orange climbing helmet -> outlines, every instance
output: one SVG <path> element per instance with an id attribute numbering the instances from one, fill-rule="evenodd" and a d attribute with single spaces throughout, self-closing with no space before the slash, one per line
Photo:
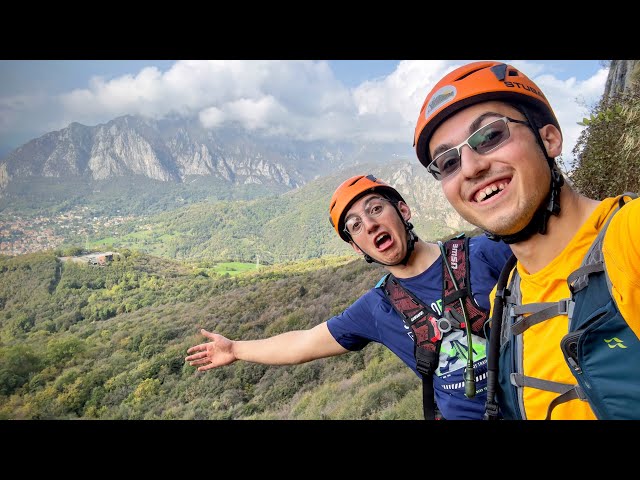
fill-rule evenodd
<path id="1" fill-rule="evenodd" d="M 335 191 L 332 196 L 329 209 L 330 215 L 330 221 L 332 225 L 342 239 L 347 242 L 351 240 L 348 235 L 344 232 L 344 216 L 353 203 L 359 198 L 366 194 L 378 191 L 391 200 L 404 202 L 404 200 L 397 190 L 372 175 L 358 175 L 345 180 Z"/>
<path id="2" fill-rule="evenodd" d="M 436 127 L 452 114 L 468 106 L 485 101 L 499 100 L 531 107 L 541 115 L 544 122 L 554 124 L 560 131 L 560 126 L 548 101 L 542 92 L 534 82 L 513 66 L 494 61 L 477 61 L 459 67 L 442 78 L 428 94 L 422 106 L 415 129 L 414 144 L 417 156 L 422 165 L 427 167 L 431 161 L 428 149 L 429 140 Z M 538 128 L 544 125 L 537 125 Z"/>

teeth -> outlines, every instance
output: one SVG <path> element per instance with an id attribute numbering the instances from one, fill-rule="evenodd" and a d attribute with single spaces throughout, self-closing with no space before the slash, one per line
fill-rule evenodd
<path id="1" fill-rule="evenodd" d="M 478 203 L 482 202 L 486 197 L 497 191 L 502 191 L 507 185 L 503 183 L 497 184 L 499 185 L 494 184 L 486 187 L 485 189 L 478 192 L 474 200 Z"/>

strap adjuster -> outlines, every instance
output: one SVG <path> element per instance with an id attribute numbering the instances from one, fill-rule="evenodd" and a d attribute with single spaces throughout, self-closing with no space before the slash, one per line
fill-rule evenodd
<path id="1" fill-rule="evenodd" d="M 567 315 L 569 319 L 571 318 L 575 307 L 575 302 L 570 298 L 566 298 L 558 301 L 557 306 L 558 304 L 558 314 L 563 315 Z"/>
<path id="2" fill-rule="evenodd" d="M 485 404 L 485 412 L 483 418 L 485 420 L 494 420 L 498 419 L 499 413 L 499 408 L 497 403 L 495 402 L 491 402 L 487 401 Z"/>
<path id="3" fill-rule="evenodd" d="M 426 376 L 430 376 L 433 374 L 434 370 L 433 365 L 430 363 L 417 361 L 416 366 L 416 368 L 421 375 Z"/>

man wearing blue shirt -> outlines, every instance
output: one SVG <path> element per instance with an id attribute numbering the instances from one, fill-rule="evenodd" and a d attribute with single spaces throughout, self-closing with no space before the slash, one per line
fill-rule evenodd
<path id="1" fill-rule="evenodd" d="M 442 316 L 443 264 L 439 245 L 420 240 L 415 234 L 410 220 L 411 210 L 397 190 L 371 175 L 358 175 L 345 180 L 335 191 L 330 202 L 330 221 L 337 233 L 368 261 L 384 265 L 403 287 L 433 310 L 438 316 Z M 190 347 L 185 361 L 203 371 L 230 364 L 239 360 L 271 365 L 298 364 L 362 349 L 370 342 L 378 342 L 390 349 L 420 377 L 416 364 L 413 333 L 393 307 L 382 288 L 373 287 L 341 313 L 310 329 L 286 332 L 269 338 L 249 341 L 233 340 L 203 329 L 201 333 L 211 341 Z M 484 413 L 486 394 L 486 367 L 485 339 L 473 334 L 472 340 L 476 395 L 470 398 L 465 396 L 464 374 L 468 346 L 466 330 L 458 328 L 443 334 L 439 349 L 439 362 L 433 374 L 434 395 L 438 410 L 445 419 L 481 419 Z M 488 296 L 496 283 L 502 267 L 511 254 L 510 248 L 502 242 L 494 242 L 482 235 L 471 238 L 469 243 L 470 283 L 473 299 L 478 307 L 488 312 L 490 308 Z"/>

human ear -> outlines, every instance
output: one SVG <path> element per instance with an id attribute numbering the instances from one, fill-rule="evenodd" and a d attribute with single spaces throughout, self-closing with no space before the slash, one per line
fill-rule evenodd
<path id="1" fill-rule="evenodd" d="M 547 124 L 539 130 L 543 143 L 544 143 L 547 155 L 551 158 L 554 158 L 558 156 L 562 153 L 562 134 L 558 128 L 551 124 Z"/>
<path id="2" fill-rule="evenodd" d="M 398 201 L 397 205 L 400 212 L 401 213 L 404 220 L 408 221 L 411 217 L 411 212 L 410 208 L 406 203 L 402 201 Z"/>

